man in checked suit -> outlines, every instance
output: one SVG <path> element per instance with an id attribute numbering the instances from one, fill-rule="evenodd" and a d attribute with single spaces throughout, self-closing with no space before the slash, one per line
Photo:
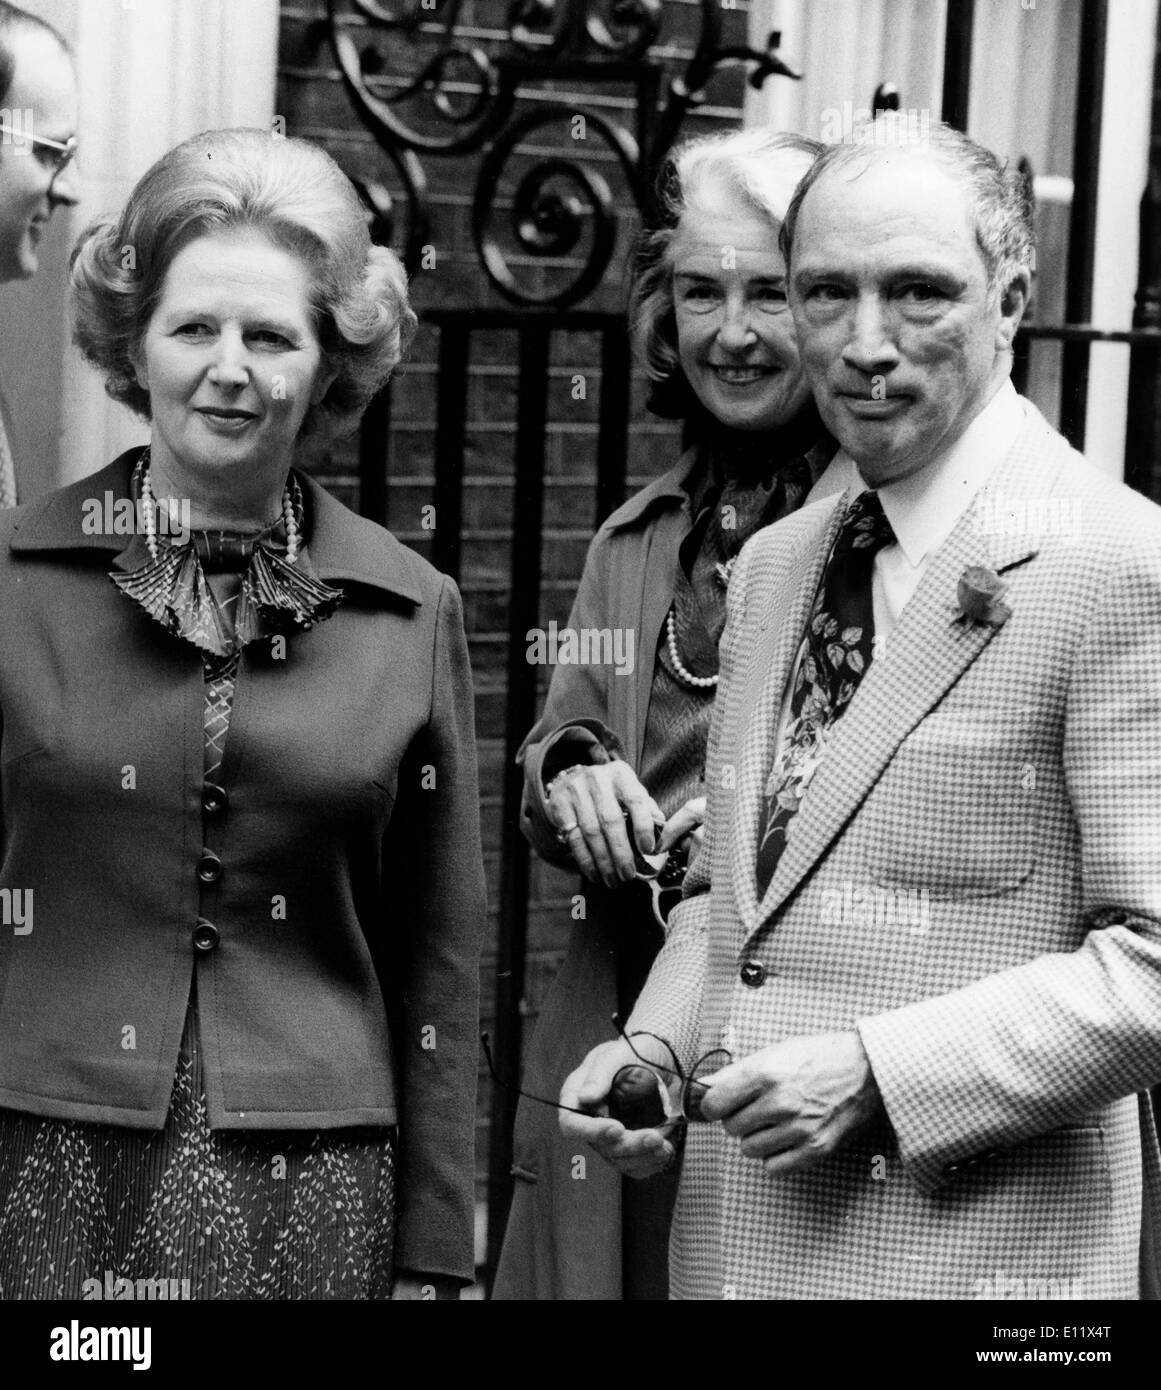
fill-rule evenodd
<path id="1" fill-rule="evenodd" d="M 1155 1296 L 1161 1165 L 1149 1090 L 1161 1074 L 1161 511 L 1078 456 L 1009 383 L 1012 342 L 1029 293 L 1032 236 L 1023 188 L 988 152 L 944 126 L 909 144 L 898 126 L 875 123 L 867 141 L 825 150 L 800 187 L 783 230 L 791 302 L 804 364 L 826 423 L 858 470 L 853 487 L 757 534 L 734 568 L 706 775 L 709 801 L 705 841 L 628 1031 L 647 1030 L 671 1043 L 684 1073 L 717 1048 L 701 1066 L 709 1088 L 668 1088 L 693 1122 L 630 1130 L 604 1115 L 613 1075 L 634 1058 L 621 1040 L 592 1051 L 562 1089 L 562 1127 L 632 1175 L 657 1170 L 686 1136 L 682 1180 L 671 1244 L 671 1285 L 676 1298 L 915 1298 Z M 664 1065 L 666 1049 L 641 1035 L 637 1050 Z"/>

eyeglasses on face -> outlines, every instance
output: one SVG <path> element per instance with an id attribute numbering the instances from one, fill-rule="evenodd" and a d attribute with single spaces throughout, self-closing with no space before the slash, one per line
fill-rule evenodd
<path id="1" fill-rule="evenodd" d="M 687 1075 L 669 1042 L 657 1035 L 643 1030 L 629 1035 L 624 1031 L 618 1014 L 614 1013 L 611 1020 L 617 1032 L 640 1062 L 622 1067 L 614 1074 L 607 1102 L 609 1115 L 630 1130 L 653 1128 L 659 1129 L 707 1120 L 701 1111 L 701 1103 L 708 1088 L 704 1078 L 733 1062 L 732 1054 L 725 1049 L 714 1049 L 697 1060 Z M 487 1033 L 481 1033 L 481 1039 L 490 1075 L 497 1084 L 526 1099 L 593 1118 L 591 1112 L 531 1094 L 502 1080 L 496 1071 Z M 650 1037 L 665 1049 L 674 1065 L 670 1067 L 648 1060 L 637 1051 L 632 1039 Z"/>
<path id="2" fill-rule="evenodd" d="M 64 143 L 44 137 L 32 135 L 25 130 L 0 122 L 0 133 L 14 137 L 14 143 L 26 143 L 38 149 L 43 149 L 53 152 L 45 157 L 46 167 L 52 167 L 54 179 L 74 159 L 78 148 L 78 137 L 72 136 Z"/>

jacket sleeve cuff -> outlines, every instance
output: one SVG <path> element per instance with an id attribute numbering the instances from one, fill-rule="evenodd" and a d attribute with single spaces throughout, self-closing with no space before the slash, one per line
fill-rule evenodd
<path id="1" fill-rule="evenodd" d="M 919 1190 L 929 1195 L 950 1182 L 965 1163 L 984 1154 L 973 1154 L 971 1141 L 965 1135 L 948 1133 L 940 1123 L 942 1106 L 935 1094 L 927 1094 L 923 1081 L 931 1063 L 932 1047 L 943 1050 L 924 1024 L 928 1021 L 914 1018 L 915 1005 L 859 1021 L 856 1027 L 877 1085 L 884 1108 L 899 1145 L 900 1158 L 908 1174 Z"/>
<path id="2" fill-rule="evenodd" d="M 572 862 L 572 855 L 558 844 L 554 827 L 549 817 L 545 786 L 559 772 L 575 764 L 602 764 L 615 760 L 625 760 L 623 747 L 618 737 L 601 721 L 594 719 L 579 719 L 561 725 L 529 751 L 524 763 L 525 780 L 521 814 L 521 823 L 524 834 L 538 854 L 546 861 L 568 867 Z"/>
<path id="3" fill-rule="evenodd" d="M 928 1196 L 953 1181 L 963 1172 L 1037 1130 L 1048 1130 L 1059 1117 L 1046 1116 L 1033 1126 L 994 1079 L 1005 1056 L 1011 1066 L 1019 1052 L 1019 1041 L 1013 1037 L 996 1046 L 996 1019 L 979 1011 L 978 991 L 968 990 L 918 1002 L 858 1022 L 857 1029 L 898 1144 L 900 1158 L 913 1183 Z"/>

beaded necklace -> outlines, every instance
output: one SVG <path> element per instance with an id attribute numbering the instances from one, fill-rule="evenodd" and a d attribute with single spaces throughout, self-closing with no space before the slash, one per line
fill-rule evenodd
<path id="1" fill-rule="evenodd" d="M 146 546 L 152 559 L 156 561 L 159 555 L 157 536 L 156 503 L 151 486 L 150 451 L 147 447 L 137 466 Z M 300 545 L 300 533 L 289 487 L 284 487 L 282 499 L 282 513 L 287 533 L 287 563 L 293 565 L 296 561 Z"/>

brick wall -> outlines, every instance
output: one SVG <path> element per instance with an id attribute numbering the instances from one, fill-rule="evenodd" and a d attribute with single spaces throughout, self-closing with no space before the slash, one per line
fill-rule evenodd
<path id="1" fill-rule="evenodd" d="M 461 579 L 476 690 L 484 845 L 491 908 L 489 942 L 482 969 L 483 1025 L 489 1027 L 494 993 L 496 909 L 498 905 L 509 573 L 511 561 L 516 390 L 515 339 L 511 332 L 474 332 L 467 406 Z M 600 380 L 598 339 L 584 332 L 556 332 L 551 354 L 544 524 L 542 538 L 519 537 L 515 543 L 542 545 L 542 624 L 565 622 L 594 522 Z M 322 2 L 282 4 L 277 108 L 289 134 L 320 141 L 352 175 L 401 191 L 393 170 L 349 105 L 327 38 Z M 554 81 L 521 87 L 515 115 L 535 107 L 559 110 L 561 119 L 534 132 L 534 143 L 521 147 L 497 189 L 497 210 L 504 212 L 519 174 L 545 153 L 579 157 L 608 181 L 619 219 L 616 245 L 605 280 L 581 307 L 620 312 L 625 302 L 625 270 L 639 221 L 614 156 L 589 134 L 583 143 L 572 139 L 572 114 L 593 110 L 633 132 L 633 99 L 629 84 Z M 386 523 L 402 540 L 429 556 L 432 536 L 422 526 L 422 508 L 432 502 L 436 401 L 438 332 L 423 322 L 412 351 L 392 388 Z M 437 307 L 498 307 L 506 303 L 484 277 L 471 239 L 471 203 L 482 152 L 452 157 L 421 155 L 429 187 L 433 265 L 414 274 L 411 293 L 418 313 Z M 528 1033 L 566 942 L 574 880 L 536 862 L 532 869 L 527 980 Z M 633 388 L 627 487 L 632 491 L 673 463 L 678 431 L 644 411 L 642 381 L 636 377 Z M 665 0 L 662 32 L 653 54 L 671 71 L 682 71 L 700 34 L 700 6 L 692 0 Z M 688 136 L 735 126 L 740 118 L 742 75 L 735 69 L 718 75 L 681 132 Z M 507 0 L 471 0 L 461 7 L 458 37 L 493 54 L 513 53 L 506 39 Z M 412 77 L 435 43 L 431 31 L 379 40 L 384 91 Z M 358 444 L 354 439 L 337 444 L 317 465 L 316 472 L 339 498 L 358 508 Z M 510 261 L 523 282 L 543 287 L 577 263 L 573 256 L 545 269 L 530 256 Z M 749 6 L 722 2 L 726 43 L 745 43 Z M 481 1086 L 480 1184 L 483 1189 L 489 1086 Z M 585 375 L 585 399 L 573 400 L 572 377 Z"/>

